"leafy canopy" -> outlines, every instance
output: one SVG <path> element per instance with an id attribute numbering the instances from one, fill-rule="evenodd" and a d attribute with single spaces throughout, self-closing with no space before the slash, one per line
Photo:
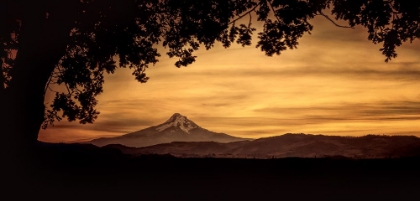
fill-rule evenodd
<path id="1" fill-rule="evenodd" d="M 353 28 L 358 25 L 364 26 L 369 34 L 368 40 L 383 45 L 380 51 L 385 57 L 386 62 L 397 56 L 396 47 L 407 41 L 411 42 L 420 36 L 419 24 L 420 20 L 420 1 L 394 0 L 208 0 L 204 1 L 188 0 L 61 0 L 61 4 L 74 6 L 66 8 L 71 15 L 66 16 L 72 18 L 72 29 L 68 30 L 66 54 L 60 59 L 51 75 L 46 87 L 52 84 L 64 85 L 68 91 L 56 93 L 55 100 L 45 112 L 44 129 L 55 120 L 66 118 L 70 121 L 78 120 L 82 123 L 92 123 L 100 113 L 94 108 L 97 103 L 96 96 L 103 92 L 104 73 L 113 73 L 117 67 L 131 68 L 136 79 L 143 84 L 148 80 L 144 70 L 151 64 L 155 64 L 160 56 L 156 47 L 160 45 L 167 47 L 167 56 L 180 58 L 175 63 L 176 67 L 187 66 L 195 61 L 194 51 L 203 46 L 208 50 L 218 41 L 226 48 L 235 42 L 244 46 L 251 45 L 251 35 L 257 30 L 251 25 L 255 20 L 263 22 L 263 30 L 259 31 L 256 47 L 261 49 L 267 56 L 278 55 L 288 48 L 292 49 L 297 47 L 299 38 L 314 29 L 309 20 L 318 15 L 323 16 L 339 27 Z M 19 54 L 19 49 L 25 45 L 19 41 L 21 27 L 26 25 L 22 12 L 26 9 L 24 1 L 7 1 L 8 8 L 0 11 L 0 47 L 1 81 L 0 92 L 8 89 L 8 84 L 15 75 L 10 71 L 14 65 L 14 53 Z M 34 12 L 48 27 L 50 22 L 63 20 L 55 13 L 63 11 L 63 7 L 55 8 L 52 0 L 38 0 L 39 5 Z M 344 20 L 348 22 L 348 26 L 337 25 L 334 20 Z M 238 24 L 238 20 L 249 16 L 248 24 Z M 327 10 L 331 12 L 329 16 L 323 13 Z"/>

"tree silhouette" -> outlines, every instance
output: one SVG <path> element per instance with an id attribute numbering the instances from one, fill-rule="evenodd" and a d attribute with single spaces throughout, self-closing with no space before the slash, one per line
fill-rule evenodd
<path id="1" fill-rule="evenodd" d="M 142 83 L 148 80 L 145 71 L 148 66 L 157 62 L 160 55 L 157 51 L 158 44 L 167 47 L 167 56 L 179 58 L 174 65 L 180 67 L 192 64 L 195 60 L 194 51 L 203 46 L 208 50 L 218 41 L 226 48 L 235 42 L 244 46 L 251 45 L 251 35 L 256 31 L 251 22 L 260 21 L 264 22 L 263 29 L 258 34 L 257 46 L 268 56 L 277 55 L 288 48 L 292 49 L 297 47 L 299 38 L 314 29 L 309 20 L 318 15 L 323 16 L 337 26 L 351 28 L 357 25 L 367 28 L 369 35 L 368 40 L 384 45 L 380 50 L 385 57 L 386 62 L 397 56 L 395 48 L 407 41 L 411 42 L 420 36 L 419 25 L 420 2 L 399 0 L 222 0 L 208 0 L 204 1 L 188 0 L 43 0 L 34 1 L 18 0 L 5 0 L 0 3 L 0 61 L 1 65 L 0 84 L 0 127 L 9 140 L 31 143 L 36 141 L 40 127 L 45 128 L 54 121 L 66 118 L 70 121 L 78 120 L 82 123 L 92 123 L 100 113 L 95 108 L 97 95 L 103 92 L 104 73 L 112 73 L 118 68 L 131 68 L 136 79 Z M 50 105 L 44 106 L 45 93 L 50 84 L 59 84 L 66 87 L 65 91 L 56 93 L 54 102 Z M 338 25 L 335 20 L 347 20 L 348 26 Z M 248 24 L 238 24 L 238 19 L 249 18 Z M 326 16 L 327 11 L 332 13 Z"/>

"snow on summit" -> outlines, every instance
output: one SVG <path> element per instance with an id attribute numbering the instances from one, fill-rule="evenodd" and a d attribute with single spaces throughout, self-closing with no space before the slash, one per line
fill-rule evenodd
<path id="1" fill-rule="evenodd" d="M 193 122 L 187 119 L 188 118 L 178 113 L 175 113 L 164 123 L 158 126 L 157 126 L 156 130 L 158 131 L 162 131 L 172 127 L 181 129 L 183 131 L 187 133 L 189 133 L 189 130 L 196 128 L 198 128 L 198 126 Z"/>

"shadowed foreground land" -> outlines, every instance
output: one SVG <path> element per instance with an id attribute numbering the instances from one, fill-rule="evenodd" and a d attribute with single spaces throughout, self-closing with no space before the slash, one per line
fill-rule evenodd
<path id="1" fill-rule="evenodd" d="M 163 198 L 171 200 L 189 199 L 194 200 L 275 200 L 297 200 L 305 199 L 316 200 L 375 200 L 403 200 L 414 199 L 420 188 L 420 157 L 388 159 L 366 159 L 360 160 L 341 158 L 290 158 L 265 160 L 259 159 L 226 159 L 204 158 L 176 158 L 169 155 L 149 155 L 134 157 L 121 154 L 118 149 L 110 149 L 98 148 L 92 145 L 40 144 L 37 149 L 23 167 L 14 170 L 18 175 L 7 174 L 14 178 L 4 192 L 14 192 L 15 197 L 31 195 L 32 198 L 52 198 L 56 200 L 71 199 L 84 200 L 91 199 L 122 200 L 127 197 L 139 200 L 146 198 L 155 200 Z"/>

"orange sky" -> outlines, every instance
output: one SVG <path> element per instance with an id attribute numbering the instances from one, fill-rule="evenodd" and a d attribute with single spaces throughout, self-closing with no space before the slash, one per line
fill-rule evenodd
<path id="1" fill-rule="evenodd" d="M 54 142 L 72 142 L 107 136 L 118 136 L 164 122 L 175 112 L 181 113 L 199 125 L 209 130 L 242 137 L 254 138 L 278 135 L 290 132 L 335 135 L 391 134 L 420 136 L 420 73 L 420 42 L 408 43 L 397 49 L 398 57 L 387 64 L 379 49 L 382 45 L 375 45 L 367 40 L 367 34 L 365 28 L 348 29 L 338 28 L 322 17 L 316 17 L 312 22 L 314 29 L 311 35 L 306 34 L 299 42 L 298 49 L 284 51 L 280 56 L 268 57 L 255 47 L 256 39 L 251 47 L 233 46 L 226 50 L 219 44 L 209 51 L 202 50 L 197 52 L 197 61 L 191 66 L 179 69 L 174 66 L 176 59 L 169 59 L 165 54 L 165 49 L 161 48 L 162 57 L 158 63 L 147 70 L 150 80 L 145 84 L 138 83 L 131 74 L 130 69 L 118 69 L 115 74 L 106 76 L 103 94 L 98 97 L 99 103 L 96 108 L 102 113 L 94 124 L 81 125 L 76 122 L 70 123 L 64 120 L 40 132 L 39 140 Z M 262 30 L 257 25 L 257 31 Z"/>

